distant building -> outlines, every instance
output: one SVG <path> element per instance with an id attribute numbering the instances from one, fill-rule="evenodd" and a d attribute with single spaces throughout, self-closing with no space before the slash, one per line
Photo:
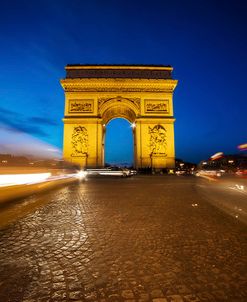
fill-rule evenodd
<path id="1" fill-rule="evenodd" d="M 198 168 L 201 169 L 222 169 L 230 172 L 232 171 L 233 172 L 239 168 L 246 167 L 247 167 L 247 155 L 245 154 L 234 154 L 232 155 L 225 155 L 221 157 L 214 160 L 208 159 L 210 160 L 204 160 L 199 163 Z"/>
<path id="2" fill-rule="evenodd" d="M 7 166 L 11 166 L 15 165 L 17 166 L 22 165 L 26 165 L 30 162 L 29 161 L 26 157 L 22 156 L 16 156 L 9 154 L 0 154 L 0 167 Z"/>

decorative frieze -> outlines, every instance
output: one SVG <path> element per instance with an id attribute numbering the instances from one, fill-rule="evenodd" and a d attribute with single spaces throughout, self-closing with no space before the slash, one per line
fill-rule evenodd
<path id="1" fill-rule="evenodd" d="M 133 66 L 125 66 L 127 67 L 121 66 L 120 68 L 117 66 L 101 66 L 99 69 L 99 66 L 78 66 L 68 65 L 66 68 L 66 78 L 70 78 L 74 79 L 79 78 L 120 78 L 153 79 L 171 79 L 172 75 L 172 68 L 169 66 L 150 66 L 150 68 L 146 66 L 142 68 Z"/>
<path id="2" fill-rule="evenodd" d="M 176 86 L 177 81 L 172 79 L 168 80 L 140 79 L 114 79 L 110 78 L 110 79 L 105 78 L 103 79 L 65 79 L 61 80 L 61 84 L 66 92 L 169 92 L 173 92 Z"/>

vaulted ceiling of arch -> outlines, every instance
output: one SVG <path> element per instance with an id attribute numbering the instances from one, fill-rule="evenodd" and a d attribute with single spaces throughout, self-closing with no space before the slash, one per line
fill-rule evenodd
<path id="1" fill-rule="evenodd" d="M 136 115 L 134 111 L 130 108 L 125 105 L 121 104 L 122 105 L 114 105 L 109 108 L 110 109 L 105 110 L 102 116 L 103 120 L 103 123 L 107 124 L 109 121 L 115 118 L 124 118 L 128 120 L 128 121 L 132 123 L 135 121 L 136 117 Z"/>
<path id="2" fill-rule="evenodd" d="M 113 107 L 118 107 L 127 108 L 131 109 L 137 116 L 140 112 L 140 98 L 124 98 L 119 96 L 119 97 L 112 98 L 108 98 L 104 97 L 105 98 L 99 98 L 98 103 L 99 114 L 104 115 L 104 113 Z"/>

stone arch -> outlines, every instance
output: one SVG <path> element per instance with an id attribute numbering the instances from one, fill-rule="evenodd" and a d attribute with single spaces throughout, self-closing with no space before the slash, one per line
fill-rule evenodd
<path id="1" fill-rule="evenodd" d="M 106 124 L 110 121 L 115 118 L 124 118 L 130 122 L 130 123 L 134 123 L 136 119 L 136 113 L 129 107 L 125 105 L 121 104 L 122 105 L 114 104 L 113 105 L 109 107 L 103 112 L 102 116 L 102 120 L 103 124 Z"/>
<path id="2" fill-rule="evenodd" d="M 103 134 L 102 139 L 102 156 L 103 162 L 105 159 L 105 145 L 106 129 L 106 125 L 112 120 L 116 118 L 123 118 L 130 122 L 131 124 L 135 124 L 136 118 L 136 113 L 133 109 L 133 105 L 132 107 L 127 101 L 127 103 L 123 102 L 116 102 L 116 100 L 115 100 L 111 102 L 107 104 L 107 105 L 102 113 Z M 135 127 L 132 128 L 133 132 L 133 147 L 134 145 L 133 156 L 135 162 L 136 152 L 136 134 Z"/>
<path id="3" fill-rule="evenodd" d="M 140 99 L 138 98 L 130 99 L 132 98 L 126 98 L 119 96 L 118 97 L 108 98 L 103 98 L 99 99 L 99 113 L 102 117 L 103 119 L 108 116 L 112 113 L 115 116 L 112 118 L 117 117 L 117 114 L 119 114 L 130 121 L 133 122 L 136 117 L 140 115 Z"/>
<path id="4" fill-rule="evenodd" d="M 83 167 L 102 167 L 104 163 L 104 145 L 105 125 L 115 118 L 123 118 L 136 125 L 133 129 L 134 149 L 134 163 L 136 168 L 173 168 L 175 163 L 174 136 L 173 92 L 177 84 L 176 80 L 172 79 L 172 67 L 160 65 L 66 65 L 66 78 L 60 81 L 65 92 L 64 140 L 63 154 L 65 159 L 79 164 Z M 76 136 L 78 129 L 82 129 L 83 136 Z"/>

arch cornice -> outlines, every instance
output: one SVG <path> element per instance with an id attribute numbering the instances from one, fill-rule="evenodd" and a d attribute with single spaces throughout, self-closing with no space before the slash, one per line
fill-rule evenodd
<path id="1" fill-rule="evenodd" d="M 138 79 L 108 78 L 99 79 L 93 78 L 81 78 L 79 79 L 62 79 L 60 82 L 65 91 L 68 92 L 78 91 L 85 92 L 119 92 L 117 91 L 126 92 L 168 92 L 172 93 L 177 85 L 177 80 L 167 79 Z"/>

